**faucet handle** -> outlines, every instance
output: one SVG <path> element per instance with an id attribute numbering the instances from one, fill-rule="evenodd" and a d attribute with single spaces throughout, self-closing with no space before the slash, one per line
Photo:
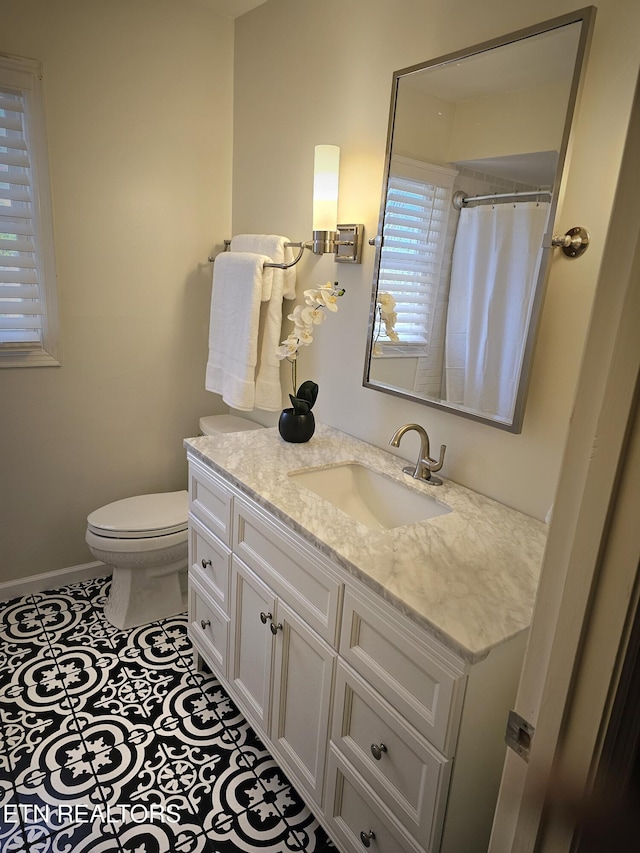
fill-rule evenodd
<path id="1" fill-rule="evenodd" d="M 435 486 L 442 485 L 443 481 L 439 478 L 432 475 L 441 469 L 443 465 L 446 448 L 446 445 L 441 445 L 440 452 L 440 456 L 438 462 L 427 455 L 422 461 L 422 464 L 426 470 L 426 476 L 421 477 L 428 483 Z"/>
<path id="2" fill-rule="evenodd" d="M 446 445 L 441 445 L 440 452 L 439 460 L 437 461 L 428 456 L 425 461 L 430 471 L 434 473 L 440 470 L 443 466 L 446 448 Z"/>

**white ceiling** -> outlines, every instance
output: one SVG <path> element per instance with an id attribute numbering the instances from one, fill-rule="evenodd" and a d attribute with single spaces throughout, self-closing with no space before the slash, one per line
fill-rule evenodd
<path id="1" fill-rule="evenodd" d="M 192 0 L 200 5 L 210 9 L 225 17 L 236 18 L 258 6 L 263 4 L 267 0 Z"/>

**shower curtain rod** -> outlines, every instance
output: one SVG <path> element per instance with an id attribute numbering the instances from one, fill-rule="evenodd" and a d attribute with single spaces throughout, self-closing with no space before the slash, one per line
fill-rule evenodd
<path id="1" fill-rule="evenodd" d="M 466 203 L 477 201 L 507 199 L 519 199 L 524 197 L 541 196 L 548 196 L 549 198 L 553 195 L 550 190 L 527 191 L 520 192 L 516 191 L 509 193 L 499 193 L 486 195 L 466 196 L 464 192 L 460 190 L 453 194 L 453 206 L 459 211 Z"/>

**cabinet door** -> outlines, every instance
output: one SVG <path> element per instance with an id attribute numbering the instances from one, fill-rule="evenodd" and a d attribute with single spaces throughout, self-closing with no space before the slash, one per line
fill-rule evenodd
<path id="1" fill-rule="evenodd" d="M 229 679 L 239 704 L 249 720 L 263 731 L 268 732 L 272 673 L 272 657 L 274 636 L 270 630 L 275 616 L 275 598 L 270 588 L 239 560 L 232 557 L 232 592 L 234 615 L 232 622 Z"/>
<path id="2" fill-rule="evenodd" d="M 274 679 L 273 712 L 271 730 L 271 739 L 275 746 L 277 755 L 300 787 L 319 804 L 321 803 L 331 701 L 331 694 L 334 664 L 336 653 L 285 604 L 279 599 L 277 606 L 277 632 Z"/>

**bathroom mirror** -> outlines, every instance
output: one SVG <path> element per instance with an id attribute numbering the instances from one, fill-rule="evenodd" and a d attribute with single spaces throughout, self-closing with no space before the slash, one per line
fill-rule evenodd
<path id="1" fill-rule="evenodd" d="M 521 432 L 529 376 L 551 251 L 551 238 L 577 94 L 595 9 L 590 7 L 472 48 L 394 73 L 364 377 L 364 386 L 436 407 L 513 432 Z"/>

